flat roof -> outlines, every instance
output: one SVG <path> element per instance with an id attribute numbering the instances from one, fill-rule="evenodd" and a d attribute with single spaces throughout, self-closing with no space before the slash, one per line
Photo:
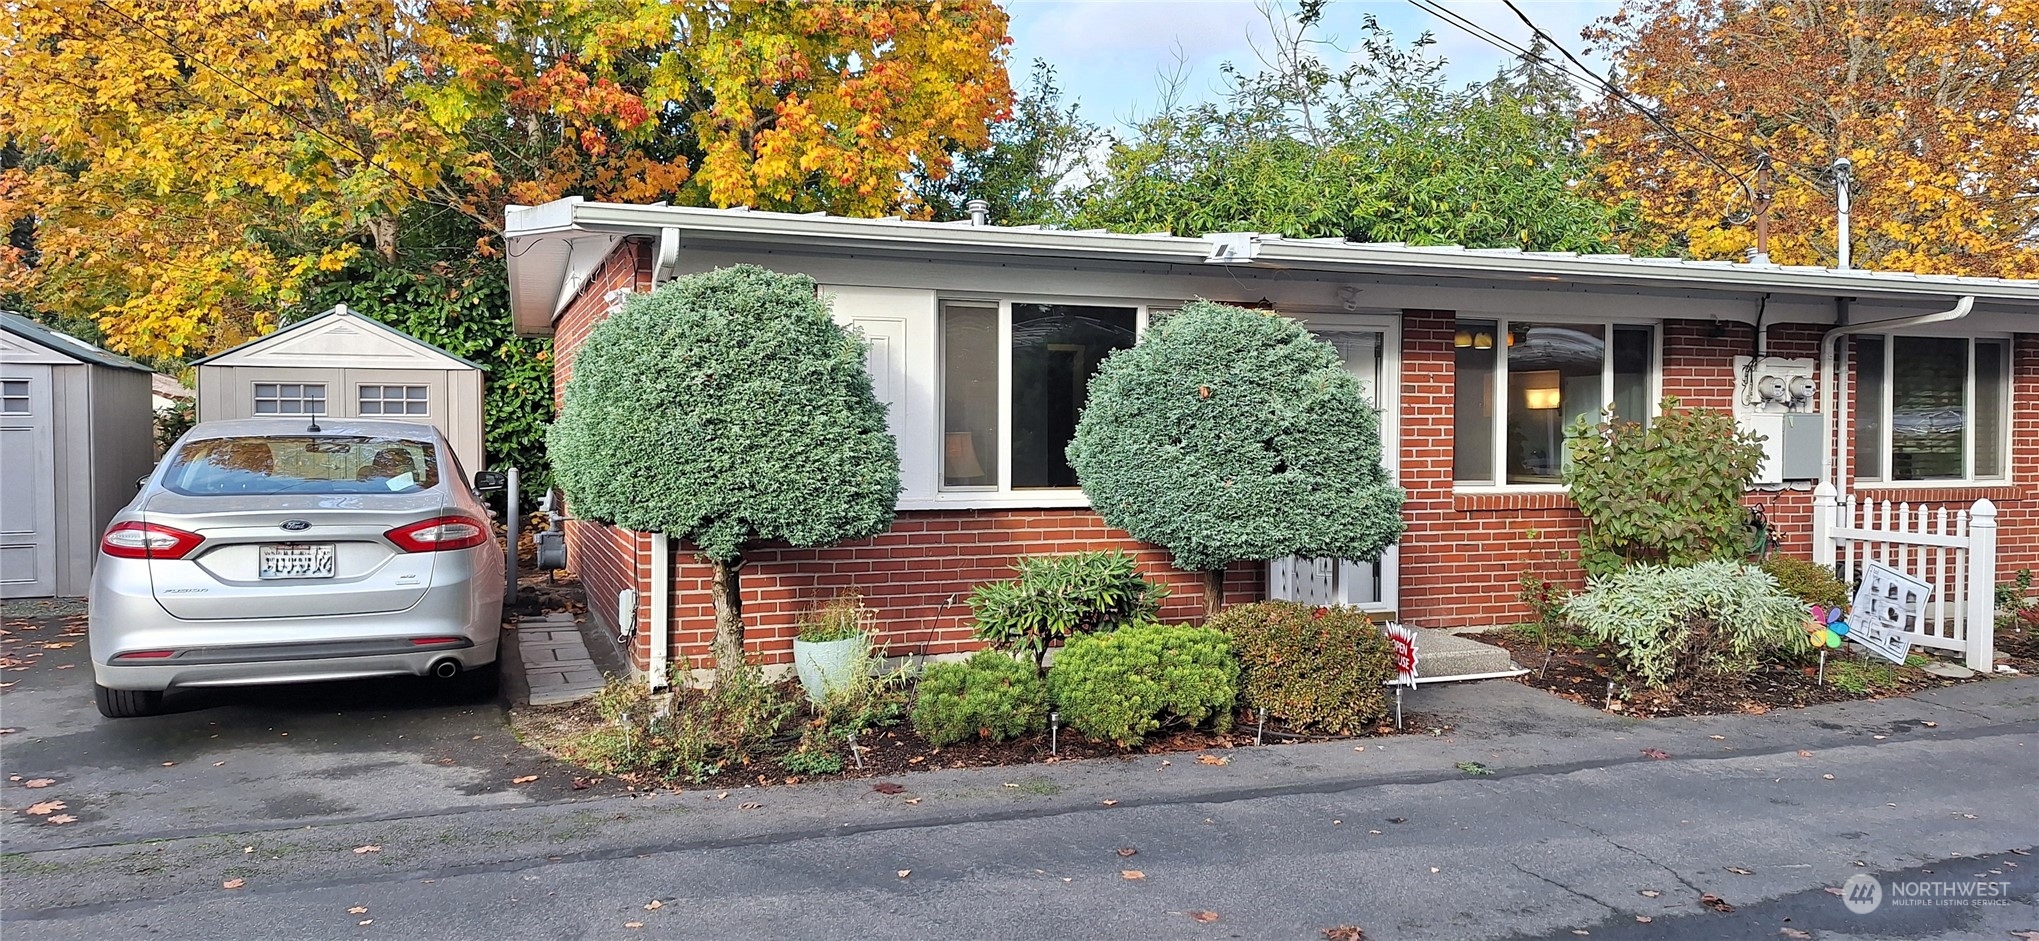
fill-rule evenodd
<path id="1" fill-rule="evenodd" d="M 607 254 L 627 236 L 660 238 L 675 249 L 689 239 L 718 243 L 764 244 L 821 251 L 886 251 L 908 256 L 1039 258 L 1062 262 L 1141 263 L 1199 267 L 1221 265 L 1242 276 L 1290 271 L 1384 277 L 1414 276 L 1496 282 L 1541 282 L 1902 300 L 1939 299 L 1970 295 L 1982 300 L 2039 308 L 2039 280 L 1984 278 L 1599 254 L 1351 242 L 1339 238 L 1293 239 L 1258 233 L 1230 233 L 1191 238 L 1161 233 L 1138 234 L 880 218 L 593 202 L 571 197 L 537 206 L 508 208 L 506 222 L 513 321 L 520 333 L 546 333 Z"/>

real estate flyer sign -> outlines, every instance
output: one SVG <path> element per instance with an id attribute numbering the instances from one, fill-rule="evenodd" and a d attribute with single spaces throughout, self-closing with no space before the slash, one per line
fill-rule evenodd
<path id="1" fill-rule="evenodd" d="M 1866 565 L 1848 616 L 1850 629 L 1847 638 L 1892 662 L 1902 664 L 1909 654 L 1912 635 L 1921 631 L 1925 607 L 1934 590 L 1932 585 L 1909 574 L 1872 561 Z"/>
<path id="2" fill-rule="evenodd" d="M 1397 672 L 1395 683 L 1414 687 L 1417 673 L 1417 653 L 1415 631 L 1396 623 L 1389 623 L 1384 629 L 1392 648 L 1394 663 Z"/>

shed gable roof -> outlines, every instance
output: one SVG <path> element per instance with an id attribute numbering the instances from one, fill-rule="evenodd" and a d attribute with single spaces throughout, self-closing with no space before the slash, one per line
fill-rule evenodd
<path id="1" fill-rule="evenodd" d="M 458 356 L 340 305 L 194 363 L 201 366 L 290 366 L 320 368 L 487 370 L 485 366 Z"/>
<path id="2" fill-rule="evenodd" d="M 71 336 L 48 328 L 28 318 L 12 312 L 0 311 L 0 341 L 23 361 L 53 363 L 86 364 L 146 372 L 153 372 L 147 367 Z"/>

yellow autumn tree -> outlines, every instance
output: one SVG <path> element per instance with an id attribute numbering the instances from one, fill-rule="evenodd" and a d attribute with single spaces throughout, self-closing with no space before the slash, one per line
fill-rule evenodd
<path id="1" fill-rule="evenodd" d="M 194 0 L 172 5 L 132 0 L 21 0 L 0 32 L 0 143 L 14 156 L 0 172 L 0 228 L 30 221 L 31 240 L 0 252 L 0 286 L 53 313 L 96 318 L 113 348 L 143 356 L 172 357 L 218 349 L 257 333 L 315 277 L 368 250 L 397 262 L 406 221 L 422 209 L 460 214 L 484 232 L 476 251 L 490 252 L 504 205 L 566 196 L 873 213 L 915 210 L 907 174 L 943 175 L 951 147 L 979 147 L 1011 103 L 1005 69 L 1006 15 L 990 0 L 767 2 L 718 0 Z"/>
<path id="2" fill-rule="evenodd" d="M 2016 277 L 2039 277 L 2039 191 L 2039 3 L 2032 0 L 1810 0 L 1788 3 L 1742 0 L 1632 0 L 1621 12 L 1589 28 L 1586 35 L 1614 61 L 1617 84 L 1659 115 L 1662 124 L 1611 98 L 1585 113 L 1586 144 L 1600 162 L 1600 190 L 1612 202 L 1634 201 L 1645 227 L 1634 237 L 1639 246 L 1669 242 L 1700 258 L 1736 258 L 1755 242 L 1749 195 L 1735 175 L 1755 189 L 1761 154 L 1772 159 L 1775 179 L 1769 255 L 1778 263 L 1833 265 L 1838 247 L 1832 162 L 1843 155 L 1853 163 L 1851 247 L 1855 267 L 1926 273 Z"/>

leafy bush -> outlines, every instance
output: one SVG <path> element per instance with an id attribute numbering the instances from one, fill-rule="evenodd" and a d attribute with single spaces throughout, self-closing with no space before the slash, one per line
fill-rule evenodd
<path id="1" fill-rule="evenodd" d="M 905 717 L 911 693 L 909 678 L 903 669 L 886 671 L 883 655 L 866 646 L 849 672 L 849 684 L 831 688 L 820 702 L 810 704 L 809 715 L 802 728 L 800 741 L 793 750 L 781 758 L 782 765 L 795 774 L 831 773 L 841 770 L 852 737 L 878 728 L 896 725 Z"/>
<path id="2" fill-rule="evenodd" d="M 154 411 L 154 437 L 157 453 L 166 452 L 177 440 L 195 424 L 195 399 L 180 399 Z"/>
<path id="3" fill-rule="evenodd" d="M 932 664 L 922 675 L 912 713 L 913 728 L 931 745 L 941 746 L 973 738 L 997 741 L 1009 740 L 1041 727 L 1047 715 L 1047 689 L 1037 670 L 998 651 L 982 650 L 963 663 Z"/>
<path id="4" fill-rule="evenodd" d="M 1848 606 L 1851 597 L 1846 585 L 1827 568 L 1811 561 L 1791 556 L 1772 555 L 1762 561 L 1761 568 L 1773 578 L 1783 590 L 1809 605 L 1818 605 L 1830 608 Z"/>
<path id="5" fill-rule="evenodd" d="M 1807 606 L 1785 591 L 1765 572 L 1733 562 L 1716 561 L 1680 568 L 1640 565 L 1590 580 L 1587 591 L 1573 598 L 1566 608 L 1567 617 L 1595 642 L 1609 645 L 1618 663 L 1634 678 L 1651 686 L 1748 670 L 1758 661 L 1806 651 Z"/>
<path id="6" fill-rule="evenodd" d="M 796 706 L 781 689 L 766 681 L 760 669 L 753 667 L 722 674 L 716 687 L 705 691 L 680 688 L 666 695 L 653 695 L 643 683 L 622 679 L 611 680 L 592 702 L 602 723 L 567 742 L 562 749 L 567 757 L 600 773 L 649 772 L 665 778 L 705 779 L 728 765 L 749 764 L 761 748 L 777 735 Z"/>
<path id="7" fill-rule="evenodd" d="M 1590 575 L 1608 575 L 1629 564 L 1646 563 L 1681 566 L 1709 560 L 1739 558 L 1743 553 L 1746 512 L 1739 501 L 1763 460 L 1761 437 L 1739 429 L 1728 413 L 1706 409 L 1679 409 L 1676 398 L 1665 398 L 1660 414 L 1647 425 L 1607 418 L 1595 426 L 1582 419 L 1566 430 L 1570 461 L 1565 473 L 1570 495 L 1587 521 L 1580 538 L 1580 561 Z"/>
<path id="8" fill-rule="evenodd" d="M 1299 729 L 1315 729 L 1335 734 L 1350 734 L 1370 727 L 1388 711 L 1388 700 L 1382 684 L 1393 676 L 1392 651 L 1382 631 L 1365 615 L 1345 608 L 1318 608 L 1295 602 L 1275 601 L 1229 607 L 1206 625 L 1224 631 L 1240 664 L 1244 704 L 1267 709 L 1269 715 Z"/>
<path id="9" fill-rule="evenodd" d="M 1229 729 L 1238 692 L 1239 666 L 1225 633 L 1206 627 L 1143 623 L 1104 633 L 1073 636 L 1058 657 L 1048 677 L 1049 694 L 1069 725 L 1095 740 L 1109 740 L 1124 746 L 1166 725 L 1196 726 L 1211 721 L 1219 729 Z"/>
<path id="10" fill-rule="evenodd" d="M 1995 589 L 1995 621 L 1998 628 L 2013 628 L 2027 622 L 2039 627 L 2039 600 L 2032 597 L 2033 573 L 2030 569 L 2021 569 L 2016 572 L 2012 582 L 1997 585 Z"/>
<path id="11" fill-rule="evenodd" d="M 1302 556 L 1375 559 L 1403 533 L 1402 494 L 1382 466 L 1378 417 L 1333 346 L 1314 337 L 1295 320 L 1198 299 L 1143 334 L 1135 346 L 1111 354 L 1089 383 L 1088 400 L 1066 453 L 1088 498 L 1107 523 L 1168 551 L 1179 568 L 1207 573 L 1206 610 L 1215 615 L 1224 567 L 1232 562 Z"/>
<path id="12" fill-rule="evenodd" d="M 1020 557 L 1014 565 L 1018 579 L 979 585 L 968 600 L 976 619 L 975 634 L 995 648 L 1032 658 L 1038 671 L 1050 647 L 1080 632 L 1108 630 L 1154 616 L 1167 592 L 1165 586 L 1142 579 L 1132 555 L 1117 551 L 1099 551 L 1060 555 Z"/>

